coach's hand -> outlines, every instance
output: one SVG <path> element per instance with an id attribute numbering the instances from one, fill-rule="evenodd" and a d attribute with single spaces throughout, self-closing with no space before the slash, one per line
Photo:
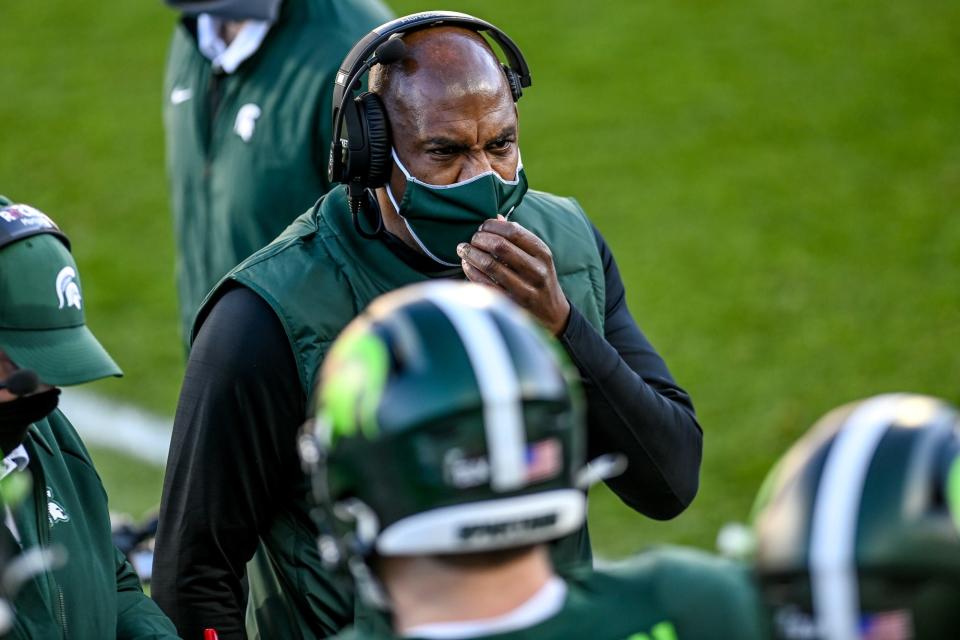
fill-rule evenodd
<path id="1" fill-rule="evenodd" d="M 468 280 L 498 288 L 537 318 L 550 331 L 558 337 L 565 329 L 570 315 L 570 305 L 560 286 L 549 247 L 538 237 L 517 223 L 506 220 L 503 216 L 485 221 L 469 243 L 462 243 L 456 248 Z"/>

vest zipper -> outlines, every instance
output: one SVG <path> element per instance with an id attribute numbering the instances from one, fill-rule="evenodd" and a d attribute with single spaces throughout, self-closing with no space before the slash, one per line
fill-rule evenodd
<path id="1" fill-rule="evenodd" d="M 65 637 L 68 637 L 68 629 L 65 605 L 62 586 L 58 585 L 57 586 L 58 617 Z"/>
<path id="2" fill-rule="evenodd" d="M 47 485 L 41 464 L 35 464 L 32 469 L 34 486 L 34 496 L 37 522 L 38 542 L 39 548 L 46 549 L 50 547 L 50 539 L 49 506 L 46 493 Z M 67 624 L 64 597 L 62 587 L 57 583 L 51 571 L 47 577 L 48 594 L 51 598 L 51 604 L 56 610 L 56 617 L 63 631 L 63 637 L 67 638 Z M 38 459 L 32 446 L 27 448 L 32 459 Z M 56 589 L 51 588 L 55 585 Z"/>
<path id="3" fill-rule="evenodd" d="M 206 97 L 207 101 L 207 110 L 205 156 L 205 174 L 209 174 L 211 149 L 215 132 L 215 128 L 218 114 L 221 106 L 223 89 L 222 85 L 225 73 L 215 70 L 211 70 Z"/>
<path id="4" fill-rule="evenodd" d="M 221 71 L 213 70 L 211 73 L 208 94 L 208 106 L 211 124 L 216 119 L 220 106 L 222 95 L 222 89 L 221 84 L 224 77 L 225 73 Z"/>

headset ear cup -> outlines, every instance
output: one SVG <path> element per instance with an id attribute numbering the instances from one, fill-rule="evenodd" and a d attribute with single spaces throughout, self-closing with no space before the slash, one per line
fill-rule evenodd
<path id="1" fill-rule="evenodd" d="M 507 65 L 503 63 L 502 67 L 505 73 L 513 98 L 514 102 L 518 101 L 522 95 L 522 88 L 518 74 L 511 68 Z"/>
<path id="2" fill-rule="evenodd" d="M 338 154 L 337 158 L 332 158 L 334 179 L 348 185 L 366 174 L 368 149 L 366 142 L 366 125 L 363 119 L 363 114 L 358 100 L 354 99 L 344 104 L 343 111 L 343 132 L 342 137 L 347 141 L 346 145 L 333 152 Z M 339 167 L 339 172 L 335 170 Z"/>
<path id="3" fill-rule="evenodd" d="M 361 113 L 367 129 L 368 151 L 368 163 L 364 182 L 367 188 L 376 188 L 384 185 L 390 178 L 392 164 L 390 155 L 391 141 L 391 131 L 385 108 L 379 95 L 371 92 L 366 92 L 357 98 Z"/>

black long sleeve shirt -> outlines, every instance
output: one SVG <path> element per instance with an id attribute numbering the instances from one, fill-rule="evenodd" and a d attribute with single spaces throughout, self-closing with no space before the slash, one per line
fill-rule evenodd
<path id="1" fill-rule="evenodd" d="M 153 574 L 152 594 L 186 639 L 201 638 L 203 628 L 216 627 L 222 639 L 243 637 L 245 563 L 253 556 L 260 536 L 291 495 L 301 469 L 295 447 L 296 433 L 306 418 L 306 405 L 290 345 L 283 328 L 270 306 L 256 294 L 240 286 L 222 295 L 205 320 L 193 344 L 177 410 L 165 479 Z M 626 305 L 624 287 L 612 253 L 597 229 L 593 230 L 602 257 L 606 283 L 605 330 L 601 336 L 574 307 L 561 341 L 582 374 L 588 405 L 588 450 L 591 457 L 615 451 L 627 455 L 628 471 L 607 483 L 627 505 L 652 518 L 668 519 L 682 512 L 697 492 L 703 438 L 689 396 L 674 381 L 665 364 L 635 323 Z M 412 262 L 421 256 L 401 255 Z"/>

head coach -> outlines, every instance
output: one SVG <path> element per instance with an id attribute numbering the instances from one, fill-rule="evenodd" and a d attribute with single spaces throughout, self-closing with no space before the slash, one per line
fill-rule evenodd
<path id="1" fill-rule="evenodd" d="M 588 406 L 588 455 L 624 452 L 629 470 L 608 483 L 624 502 L 647 516 L 664 520 L 682 512 L 696 494 L 703 439 L 689 396 L 677 384 L 626 308 L 624 286 L 608 245 L 574 200 L 528 189 L 520 152 L 517 101 L 532 79 L 519 47 L 494 25 L 462 13 L 430 12 L 403 17 L 379 27 L 354 46 L 341 67 L 334 90 L 331 178 L 343 183 L 295 221 L 278 239 L 234 269 L 212 293 L 198 315 L 167 466 L 155 560 L 153 594 L 186 638 L 197 637 L 204 627 L 216 627 L 223 637 L 242 637 L 247 602 L 241 580 L 249 576 L 247 632 L 252 636 L 291 638 L 327 634 L 353 620 L 353 604 L 335 579 L 322 570 L 309 513 L 308 485 L 298 464 L 295 442 L 319 365 L 339 332 L 379 294 L 410 284 L 438 278 L 467 279 L 501 289 L 560 339 L 584 381 Z M 559 569 L 589 562 L 589 542 L 583 529 L 553 545 L 553 555 Z M 371 92 L 357 95 L 361 79 L 371 70 Z M 501 66 L 491 42 L 508 62 Z"/>

